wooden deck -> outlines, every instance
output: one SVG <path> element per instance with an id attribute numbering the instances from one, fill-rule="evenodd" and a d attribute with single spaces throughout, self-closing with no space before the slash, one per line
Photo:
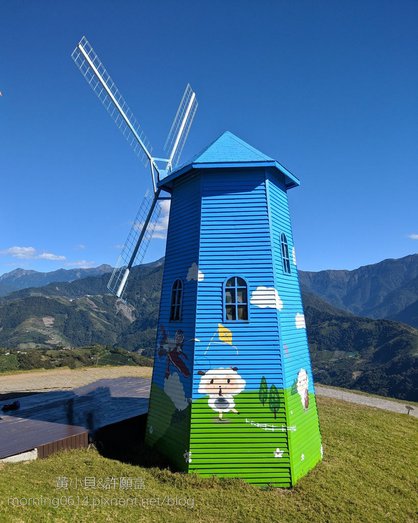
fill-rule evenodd
<path id="1" fill-rule="evenodd" d="M 37 449 L 39 457 L 45 457 L 55 451 L 64 448 L 76 448 L 88 445 L 88 436 L 100 428 L 144 414 L 148 411 L 148 403 L 150 380 L 146 378 L 130 377 L 120 377 L 109 379 L 99 379 L 89 384 L 70 390 L 43 392 L 18 398 L 21 405 L 20 410 L 4 413 L 0 412 L 0 459 Z M 0 404 L 11 403 L 14 398 L 10 398 Z"/>

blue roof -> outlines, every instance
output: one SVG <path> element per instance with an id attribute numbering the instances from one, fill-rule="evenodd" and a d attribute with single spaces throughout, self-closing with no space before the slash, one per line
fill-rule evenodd
<path id="1" fill-rule="evenodd" d="M 170 182 L 179 177 L 194 169 L 236 167 L 244 168 L 247 167 L 272 167 L 284 174 L 287 188 L 298 186 L 300 182 L 294 175 L 276 161 L 250 145 L 227 130 L 213 142 L 191 160 L 174 171 L 160 181 L 159 186 L 171 185 Z"/>
<path id="2" fill-rule="evenodd" d="M 248 144 L 229 131 L 226 131 L 206 148 L 193 158 L 192 163 L 221 163 L 238 162 L 271 161 L 273 159 Z"/>

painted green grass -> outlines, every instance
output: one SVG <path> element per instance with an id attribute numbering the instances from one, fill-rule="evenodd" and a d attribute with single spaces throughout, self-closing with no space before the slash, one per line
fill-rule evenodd
<path id="1" fill-rule="evenodd" d="M 318 404 L 324 448 L 324 461 L 298 483 L 294 490 L 260 489 L 238 480 L 223 480 L 171 472 L 165 469 L 138 467 L 102 457 L 94 449 L 61 453 L 44 460 L 26 464 L 4 465 L 0 471 L 0 521 L 5 522 L 115 522 L 217 522 L 278 522 L 283 523 L 416 522 L 416 471 L 418 467 L 418 453 L 416 437 L 418 421 L 410 416 L 391 413 L 326 398 L 319 398 Z M 81 487 L 71 487 L 67 490 L 56 488 L 56 480 L 60 475 L 72 479 L 119 477 L 142 478 L 144 489 L 86 491 Z M 97 498 L 131 500 L 124 503 L 137 503 L 137 506 L 68 507 L 64 505 L 66 495 L 83 500 L 86 495 Z M 41 495 L 46 499 L 65 497 L 60 507 L 13 507 L 8 504 L 8 497 L 39 499 Z M 188 500 L 189 507 L 179 506 Z"/>
<path id="2" fill-rule="evenodd" d="M 271 486 L 288 487 L 314 467 L 321 460 L 321 441 L 314 395 L 310 394 L 310 405 L 308 410 L 303 408 L 299 395 L 288 390 L 277 390 L 277 399 L 273 407 L 270 401 L 261 404 L 258 391 L 244 391 L 234 397 L 235 407 L 239 413 L 227 412 L 221 421 L 217 413 L 208 404 L 208 396 L 193 401 L 190 421 L 190 409 L 179 412 L 165 392 L 153 383 L 151 395 L 151 403 L 146 438 L 147 443 L 166 456 L 176 465 L 176 470 L 188 470 L 210 478 L 213 474 L 225 478 L 240 478 L 259 486 Z M 188 465 L 184 456 L 190 451 L 192 459 Z M 189 444 L 189 422 L 191 427 Z M 159 405 L 158 412 L 154 405 Z"/>
<path id="3" fill-rule="evenodd" d="M 176 463 L 176 470 L 187 470 L 187 466 L 184 458 L 184 454 L 188 449 L 190 418 L 190 407 L 180 412 L 176 408 L 172 401 L 163 390 L 162 391 L 154 382 L 151 386 L 151 391 L 150 395 L 151 399 L 147 425 L 146 442 L 150 447 L 155 446 L 161 453 L 170 458 L 171 463 Z M 152 406 L 157 405 L 158 409 Z"/>
<path id="4" fill-rule="evenodd" d="M 320 448 L 321 444 L 314 395 L 310 393 L 310 406 L 308 411 L 304 411 L 298 394 L 293 394 L 289 391 L 278 390 L 277 412 L 272 411 L 268 403 L 261 405 L 258 392 L 242 392 L 234 397 L 235 407 L 240 414 L 230 412 L 225 414 L 222 423 L 218 419 L 217 414 L 208 405 L 208 397 L 195 400 L 192 407 L 193 427 L 191 439 L 192 462 L 189 469 L 209 476 L 212 470 L 216 470 L 216 474 L 225 477 L 241 477 L 252 483 L 261 485 L 288 486 L 290 482 L 290 463 L 292 458 L 295 478 L 298 478 L 314 467 L 320 459 Z M 289 427 L 286 427 L 285 404 L 288 410 Z M 292 448 L 292 457 L 289 456 L 288 437 Z M 282 452 L 281 458 L 275 456 L 276 449 Z M 260 463 L 263 463 L 263 473 L 260 472 Z"/>
<path id="5" fill-rule="evenodd" d="M 309 393 L 309 407 L 304 410 L 299 394 L 289 391 L 285 391 L 286 404 L 288 413 L 288 422 L 290 426 L 293 426 L 298 430 L 289 432 L 289 444 L 292 466 L 292 479 L 294 484 L 317 464 L 321 459 L 321 448 L 322 444 L 317 412 L 316 399 L 314 394 Z"/>
<path id="6" fill-rule="evenodd" d="M 190 470 L 210 477 L 212 469 L 219 476 L 227 478 L 240 476 L 251 483 L 274 483 L 275 485 L 286 486 L 290 485 L 290 462 L 287 444 L 287 434 L 277 429 L 285 425 L 285 414 L 284 393 L 281 389 L 278 393 L 279 400 L 276 415 L 270 410 L 267 404 L 262 406 L 260 402 L 258 392 L 241 392 L 234 397 L 235 407 L 239 413 L 228 412 L 223 415 L 223 420 L 219 421 L 218 415 L 208 404 L 208 397 L 204 397 L 194 401 L 192 405 L 193 428 L 191 432 L 190 448 L 192 452 L 192 462 L 190 466 Z M 279 459 L 274 457 L 274 453 L 277 448 L 281 449 L 283 456 Z M 260 480 L 259 469 L 261 462 L 264 470 L 263 475 L 266 481 Z M 274 427 L 275 431 L 262 429 L 263 424 L 270 428 Z"/>

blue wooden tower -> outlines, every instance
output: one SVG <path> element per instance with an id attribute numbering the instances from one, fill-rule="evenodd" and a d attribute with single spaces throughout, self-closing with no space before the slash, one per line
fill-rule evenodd
<path id="1" fill-rule="evenodd" d="M 225 132 L 194 159 L 159 182 L 160 188 L 171 193 L 171 204 L 155 357 L 146 438 L 147 443 L 168 457 L 175 468 L 208 476 L 235 477 L 260 485 L 292 486 L 321 460 L 322 450 L 313 382 L 288 204 L 287 191 L 299 185 L 298 179 L 280 164 L 229 132 Z"/>

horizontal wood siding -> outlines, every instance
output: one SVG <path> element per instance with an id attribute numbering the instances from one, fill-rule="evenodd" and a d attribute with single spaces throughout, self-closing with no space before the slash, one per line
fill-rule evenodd
<path id="1" fill-rule="evenodd" d="M 293 254 L 294 244 L 288 202 L 287 192 L 280 178 L 273 174 L 268 174 L 267 187 L 269 203 L 276 286 L 284 306 L 279 314 L 283 362 L 285 395 L 288 413 L 288 422 L 291 426 L 295 426 L 296 430 L 290 433 L 290 446 L 292 458 L 292 477 L 294 483 L 320 460 L 321 445 L 310 357 L 306 329 L 302 325 L 304 314 L 297 268 Z M 300 396 L 297 392 L 297 382 L 299 373 L 301 369 L 305 370 L 308 376 L 309 407 L 305 409 Z M 291 274 L 284 272 L 281 245 L 281 236 L 283 232 L 286 236 L 289 251 Z"/>
<path id="2" fill-rule="evenodd" d="M 284 177 L 272 174 L 268 167 L 200 169 L 174 180 L 161 300 L 157 344 L 147 427 L 147 442 L 166 455 L 177 469 L 196 472 L 205 476 L 238 477 L 257 485 L 291 486 L 320 459 L 321 447 L 311 368 L 297 270 L 292 254 L 293 240 Z M 248 287 L 248 321 L 228 321 L 225 315 L 225 282 L 232 277 L 244 278 Z M 177 278 L 183 282 L 182 320 L 169 322 L 172 285 Z M 284 274 L 281 254 L 280 235 L 286 233 L 289 249 L 291 274 Z M 184 341 L 178 343 L 179 331 L 183 331 Z"/>
<path id="3" fill-rule="evenodd" d="M 240 276 L 248 282 L 248 301 L 258 287 L 274 287 L 274 278 L 264 170 L 247 170 L 205 171 L 202 175 L 202 198 L 199 267 L 205 277 L 198 284 L 194 373 L 190 448 L 192 455 L 190 470 L 209 476 L 239 477 L 256 484 L 290 485 L 290 461 L 287 442 L 286 421 L 283 393 L 283 375 L 279 350 L 279 335 L 277 309 L 268 307 L 261 307 L 249 304 L 249 322 L 229 322 L 224 317 L 223 285 L 228 277 Z M 245 389 L 233 397 L 238 414 L 231 411 L 224 414 L 224 421 L 219 421 L 217 412 L 209 406 L 210 394 L 199 393 L 200 371 L 236 367 L 238 375 L 245 381 Z M 259 401 L 260 383 L 263 375 L 269 387 L 274 385 L 280 393 L 280 405 L 275 413 Z M 230 342 L 224 341 L 219 325 L 230 333 Z M 277 449 L 284 454 L 279 458 L 274 457 Z"/>
<path id="4" fill-rule="evenodd" d="M 192 394 L 192 375 L 195 329 L 195 318 L 197 281 L 190 278 L 189 270 L 194 262 L 197 266 L 198 261 L 200 218 L 200 179 L 196 176 L 190 176 L 186 179 L 181 179 L 177 181 L 172 194 L 161 297 L 156 349 L 155 353 L 149 413 L 147 425 L 147 442 L 169 458 L 180 470 L 186 470 L 188 465 L 183 456 L 189 445 L 190 408 L 177 409 L 185 397 L 189 402 Z M 172 286 L 176 279 L 181 279 L 183 286 L 181 321 L 170 321 L 170 309 Z M 183 331 L 184 340 L 179 358 L 190 373 L 188 377 L 168 361 L 167 349 L 178 353 L 179 347 L 176 348 L 176 332 Z M 177 380 L 177 374 L 182 387 L 168 393 L 166 388 L 167 372 Z M 164 329 L 168 336 L 168 343 L 163 343 Z"/>

